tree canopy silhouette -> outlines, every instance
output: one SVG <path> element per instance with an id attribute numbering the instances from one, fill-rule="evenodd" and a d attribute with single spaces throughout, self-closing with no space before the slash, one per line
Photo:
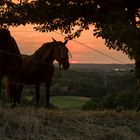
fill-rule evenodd
<path id="1" fill-rule="evenodd" d="M 24 0 L 20 0 L 19 3 L 13 3 L 12 0 L 2 0 L 0 3 L 1 6 L 0 11 L 0 25 L 3 26 L 11 26 L 9 25 L 17 26 L 22 24 L 25 25 L 28 23 L 35 25 L 35 29 L 44 32 L 48 32 L 56 30 L 60 30 L 62 32 L 67 34 L 69 39 L 76 38 L 74 37 L 79 37 L 81 32 L 88 29 L 90 25 L 94 25 L 93 35 L 97 37 L 101 37 L 105 40 L 105 44 L 110 48 L 120 51 L 120 50 L 127 54 L 130 58 L 136 60 L 134 61 L 139 62 L 137 67 L 140 71 L 140 40 L 139 42 L 140 34 L 140 4 L 139 0 L 107 0 L 53 0 L 36 0 L 32 1 Z"/>

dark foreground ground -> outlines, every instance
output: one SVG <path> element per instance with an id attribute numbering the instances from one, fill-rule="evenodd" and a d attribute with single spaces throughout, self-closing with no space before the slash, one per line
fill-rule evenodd
<path id="1" fill-rule="evenodd" d="M 123 111 L 119 113 L 115 111 L 85 111 L 68 109 L 64 109 L 48 110 L 44 108 L 40 108 L 36 109 L 33 107 L 21 107 L 12 110 L 7 108 L 3 109 L 0 109 L 0 140 L 140 140 L 140 113 L 133 111 Z M 65 93 L 62 87 L 69 83 L 71 89 L 74 93 L 84 91 L 81 87 L 85 87 L 92 83 L 94 85 L 90 85 L 88 89 L 94 86 L 94 90 L 98 85 L 103 85 L 101 80 L 99 79 L 97 74 L 89 73 L 89 76 L 86 74 L 86 82 L 82 86 L 81 82 L 85 81 L 85 80 L 81 81 L 81 73 L 76 73 L 76 74 L 72 71 L 70 74 L 70 80 L 69 78 L 69 74 L 66 78 L 66 74 L 62 71 L 64 73 L 59 73 L 58 77 L 54 83 L 52 92 L 57 93 L 60 91 Z M 70 69 L 82 72 L 99 72 L 103 73 L 106 72 L 110 74 L 112 79 L 109 79 L 108 84 L 110 84 L 112 88 L 116 89 L 114 85 L 118 85 L 120 82 L 118 78 L 118 83 L 114 84 L 113 82 L 117 82 L 117 77 L 114 81 L 114 73 L 118 68 L 122 72 L 128 71 L 132 69 L 134 65 L 119 65 L 113 64 L 109 65 L 105 64 L 106 65 L 100 65 L 96 64 L 92 65 L 88 64 L 76 65 L 73 64 Z M 118 73 L 118 77 L 123 75 L 123 73 Z M 126 79 L 124 76 L 124 82 L 120 85 L 124 85 Z M 76 88 L 75 87 L 73 83 L 76 81 Z M 113 90 L 109 88 L 110 92 Z M 90 91 L 87 90 L 86 94 Z M 77 90 L 78 88 L 83 90 Z M 113 81 L 111 84 L 110 81 Z M 121 88 L 124 90 L 124 87 Z M 113 77 L 112 75 L 113 70 Z M 128 87 L 128 85 L 125 86 Z"/>
<path id="2" fill-rule="evenodd" d="M 118 113 L 114 111 L 106 111 L 86 112 L 82 111 L 62 110 L 55 110 L 39 109 L 29 108 L 20 108 L 12 110 L 8 109 L 0 109 L 0 140 L 140 140 L 140 113 L 130 111 Z"/>

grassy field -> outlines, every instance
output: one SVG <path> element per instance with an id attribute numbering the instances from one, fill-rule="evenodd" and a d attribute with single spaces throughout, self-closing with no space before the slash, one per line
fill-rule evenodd
<path id="1" fill-rule="evenodd" d="M 50 101 L 51 104 L 57 108 L 62 109 L 76 109 L 80 110 L 84 104 L 90 100 L 91 99 L 87 97 L 77 96 L 51 96 Z M 28 106 L 28 105 L 31 106 L 32 103 L 32 106 L 36 105 L 35 104 L 35 102 L 33 103 L 30 102 L 32 102 L 33 98 L 33 96 L 24 96 L 24 101 L 22 101 L 22 105 L 24 106 L 25 104 L 25 100 L 27 104 L 25 105 Z M 41 100 L 40 104 L 42 105 L 40 106 L 45 106 L 45 100 Z M 42 96 L 41 98 L 43 98 Z"/>
<path id="2" fill-rule="evenodd" d="M 67 108 L 72 109 L 81 109 L 81 108 L 86 102 L 90 100 L 90 98 L 77 96 L 53 96 L 55 97 L 51 97 L 51 103 L 55 105 L 59 108 L 64 109 L 62 108 L 66 108 L 69 109 Z"/>
<path id="3" fill-rule="evenodd" d="M 33 97 L 34 97 L 30 91 L 30 89 L 25 90 L 24 97 L 24 103 L 22 103 L 23 106 L 13 109 L 9 109 L 6 105 L 4 109 L 0 108 L 0 140 L 88 140 L 140 140 L 140 113 L 132 111 L 123 111 L 119 113 L 115 111 L 108 110 L 100 111 L 83 111 L 79 109 L 91 98 L 86 97 L 93 97 L 98 95 L 98 97 L 103 96 L 103 93 L 115 93 L 112 91 L 120 91 L 120 89 L 126 89 L 124 87 L 132 87 L 130 83 L 131 81 L 134 85 L 134 78 L 123 74 L 118 73 L 114 77 L 114 72 L 109 72 L 109 76 L 105 76 L 100 73 L 89 72 L 89 73 L 81 72 L 69 71 L 69 73 L 57 73 L 54 82 L 52 86 L 51 99 L 51 103 L 59 107 L 51 110 L 42 107 L 45 103 L 45 98 L 44 87 L 41 96 L 42 97 L 40 102 L 42 103 L 40 108 L 35 108 Z M 88 94 L 93 96 L 81 97 Z M 105 80 L 109 80 L 107 82 L 104 83 Z M 106 86 L 105 88 L 101 88 L 102 86 Z M 66 95 L 72 95 L 70 96 L 64 96 Z M 72 96 L 74 95 L 80 95 L 78 96 Z M 33 103 L 31 104 L 32 99 Z"/>
<path id="4" fill-rule="evenodd" d="M 12 110 L 10 109 L 0 109 L 0 140 L 88 140 L 140 140 L 140 113 L 130 111 L 126 111 L 119 113 L 114 112 L 116 111 L 104 111 L 88 112 L 72 110 L 63 110 L 59 109 L 55 110 L 49 110 L 42 108 L 37 109 L 28 107 L 24 108 L 17 108 Z"/>

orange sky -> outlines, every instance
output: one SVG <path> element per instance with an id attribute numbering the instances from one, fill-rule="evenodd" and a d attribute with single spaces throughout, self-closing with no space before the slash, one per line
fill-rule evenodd
<path id="1" fill-rule="evenodd" d="M 29 26 L 11 27 L 10 28 L 11 33 L 16 40 L 19 46 L 20 52 L 26 54 L 31 54 L 40 47 L 43 43 L 52 41 L 52 37 L 56 39 L 57 40 L 64 41 L 64 37 L 54 32 L 52 33 L 42 33 L 35 31 L 34 30 L 31 25 L 27 25 Z M 110 63 L 120 63 L 100 54 L 81 45 L 76 42 L 72 41 L 69 41 L 67 45 L 67 46 L 72 54 L 72 58 L 70 60 L 71 62 L 76 63 L 97 63 L 101 64 Z M 119 60 L 123 61 L 123 63 L 132 63 L 132 61 L 125 55 L 121 53 L 123 52 L 118 52 L 114 50 L 109 50 L 104 44 L 104 40 L 103 40 L 100 38 L 98 38 L 98 39 L 93 36 L 93 30 L 91 26 L 91 29 L 87 31 L 84 31 L 78 39 L 75 40 L 79 42 L 80 42 L 90 47 L 108 55 Z"/>

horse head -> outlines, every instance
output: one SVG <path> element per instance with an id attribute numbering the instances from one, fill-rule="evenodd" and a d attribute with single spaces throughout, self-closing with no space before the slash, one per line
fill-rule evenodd
<path id="1" fill-rule="evenodd" d="M 55 43 L 55 51 L 54 56 L 56 61 L 58 61 L 60 69 L 61 69 L 61 65 L 65 71 L 66 70 L 68 69 L 70 65 L 69 60 L 69 53 L 70 55 L 68 48 L 66 47 L 67 41 L 68 40 L 63 41 L 65 42 L 57 41 L 56 40 L 52 38 L 54 43 Z"/>

